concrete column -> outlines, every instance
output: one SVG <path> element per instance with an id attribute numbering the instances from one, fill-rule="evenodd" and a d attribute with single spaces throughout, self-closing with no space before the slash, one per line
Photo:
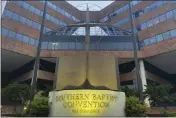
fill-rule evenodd
<path id="1" fill-rule="evenodd" d="M 2 15 L 2 14 L 6 5 L 7 1 L 1 1 L 1 17 Z"/>
<path id="2" fill-rule="evenodd" d="M 145 85 L 147 85 L 147 81 L 146 78 L 147 80 L 146 76 L 144 64 L 143 60 L 139 60 L 140 72 L 140 77 L 142 84 L 142 91 L 144 92 L 146 88 Z M 147 97 L 144 101 L 147 105 L 149 108 L 150 106 L 150 104 L 148 99 Z"/>

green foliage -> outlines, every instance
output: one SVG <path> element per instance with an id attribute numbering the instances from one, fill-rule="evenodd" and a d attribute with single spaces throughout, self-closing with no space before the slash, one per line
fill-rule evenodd
<path id="1" fill-rule="evenodd" d="M 139 117 L 146 116 L 147 108 L 148 107 L 144 104 L 140 103 L 138 98 L 133 96 L 129 96 L 131 97 L 127 97 L 126 100 L 126 108 L 125 109 L 127 118 L 128 117 Z"/>
<path id="2" fill-rule="evenodd" d="M 47 117 L 49 113 L 49 111 L 48 98 L 44 97 L 39 97 L 41 98 L 37 98 L 32 101 L 30 106 L 28 106 L 26 112 L 27 116 L 38 117 Z"/>
<path id="3" fill-rule="evenodd" d="M 134 89 L 132 89 L 127 86 L 123 86 L 122 88 L 121 86 L 121 91 L 124 92 L 126 93 L 124 94 L 128 97 L 133 96 L 139 97 L 139 91 L 138 91 Z"/>
<path id="4" fill-rule="evenodd" d="M 41 95 L 45 97 L 48 97 L 49 96 L 49 92 L 52 90 L 52 86 L 45 84 L 44 87 L 45 85 L 45 90 L 43 91 Z"/>
<path id="5" fill-rule="evenodd" d="M 169 113 L 166 109 L 162 111 L 161 112 L 161 116 L 164 117 L 176 117 L 176 113 Z"/>
<path id="6" fill-rule="evenodd" d="M 2 88 L 2 94 L 1 92 L 2 100 L 3 101 L 7 101 L 13 103 L 25 103 L 27 99 L 28 101 L 30 94 L 30 86 L 26 84 L 9 84 L 11 85 L 6 86 L 8 87 Z"/>
<path id="7" fill-rule="evenodd" d="M 146 85 L 146 89 L 144 93 L 144 97 L 148 97 L 151 102 L 151 105 L 154 106 L 155 106 L 159 103 L 165 103 L 163 102 L 170 103 L 175 103 L 176 101 L 176 92 L 175 94 L 173 90 L 173 92 L 170 91 L 174 88 L 173 87 L 172 85 L 161 85 L 151 84 L 147 86 Z"/>

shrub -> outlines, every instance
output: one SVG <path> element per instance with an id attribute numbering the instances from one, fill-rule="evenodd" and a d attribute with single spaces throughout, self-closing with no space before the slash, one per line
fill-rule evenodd
<path id="1" fill-rule="evenodd" d="M 29 116 L 36 117 L 47 117 L 49 113 L 49 111 L 48 98 L 44 97 L 42 97 L 34 99 L 31 103 L 30 106 L 28 106 L 26 110 L 26 114 Z"/>
<path id="2" fill-rule="evenodd" d="M 147 108 L 148 107 L 144 104 L 140 103 L 138 98 L 133 96 L 129 96 L 131 97 L 127 97 L 126 100 L 126 106 L 125 110 L 126 112 L 126 116 L 131 117 L 139 117 L 146 116 Z"/>

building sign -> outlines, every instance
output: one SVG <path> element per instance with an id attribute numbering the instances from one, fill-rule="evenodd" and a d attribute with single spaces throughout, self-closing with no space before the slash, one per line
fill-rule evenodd
<path id="1" fill-rule="evenodd" d="M 50 116 L 125 116 L 124 110 L 125 106 L 125 94 L 121 92 L 112 91 L 106 90 L 88 90 L 84 89 L 86 90 L 67 90 L 50 92 L 49 96 L 50 112 Z"/>

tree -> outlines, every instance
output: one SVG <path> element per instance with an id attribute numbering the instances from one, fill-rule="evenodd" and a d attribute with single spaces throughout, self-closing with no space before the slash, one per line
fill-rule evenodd
<path id="1" fill-rule="evenodd" d="M 2 104 L 3 102 L 10 103 L 18 104 L 21 103 L 19 104 L 23 103 L 22 104 L 26 102 L 29 98 L 30 94 L 30 86 L 26 84 L 11 84 L 7 86 L 8 87 L 3 88 L 1 93 L 2 97 Z"/>
<path id="2" fill-rule="evenodd" d="M 121 86 L 121 91 L 126 93 L 124 94 L 128 97 L 132 96 L 139 97 L 139 91 L 138 91 L 134 89 L 132 89 L 127 86 L 123 86 L 122 88 Z"/>
<path id="3" fill-rule="evenodd" d="M 151 84 L 147 86 L 146 85 L 146 89 L 144 93 L 144 97 L 148 97 L 151 102 L 152 107 L 153 106 L 156 106 L 161 103 L 175 103 L 176 99 L 176 94 L 173 89 L 174 86 L 170 85 L 157 85 L 153 83 L 154 84 Z"/>

